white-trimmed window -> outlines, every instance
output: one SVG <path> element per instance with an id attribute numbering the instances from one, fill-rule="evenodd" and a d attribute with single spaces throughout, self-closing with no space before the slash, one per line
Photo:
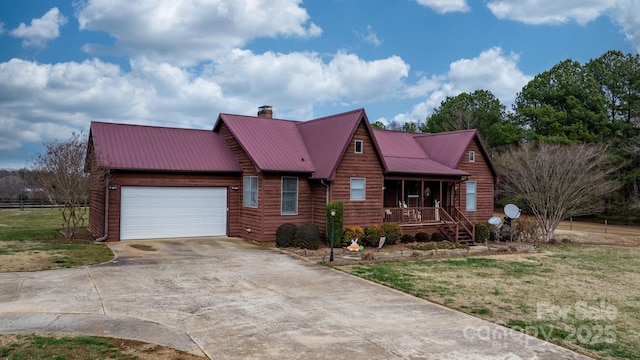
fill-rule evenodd
<path id="1" fill-rule="evenodd" d="M 363 141 L 361 140 L 355 140 L 354 147 L 354 152 L 357 154 L 362 154 L 363 152 Z"/>
<path id="2" fill-rule="evenodd" d="M 475 151 L 469 151 L 469 162 L 475 162 Z"/>
<path id="3" fill-rule="evenodd" d="M 466 184 L 466 210 L 469 211 L 476 211 L 476 206 L 477 208 L 476 201 L 476 193 L 477 183 L 474 181 L 467 181 Z"/>
<path id="4" fill-rule="evenodd" d="M 243 179 L 243 206 L 257 208 L 258 206 L 258 176 L 245 176 Z"/>
<path id="5" fill-rule="evenodd" d="M 351 178 L 350 187 L 350 200 L 355 201 L 361 201 L 366 200 L 366 178 Z"/>
<path id="6" fill-rule="evenodd" d="M 281 215 L 297 215 L 298 195 L 298 177 L 282 177 L 281 207 Z"/>

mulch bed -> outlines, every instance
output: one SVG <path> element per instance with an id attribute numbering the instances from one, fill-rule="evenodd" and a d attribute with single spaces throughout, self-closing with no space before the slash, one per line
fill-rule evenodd
<path id="1" fill-rule="evenodd" d="M 61 230 L 60 233 L 62 237 L 52 240 L 52 244 L 82 244 L 93 243 L 96 237 L 86 228 L 77 228 L 74 235 L 71 239 L 66 237 L 66 230 Z"/>

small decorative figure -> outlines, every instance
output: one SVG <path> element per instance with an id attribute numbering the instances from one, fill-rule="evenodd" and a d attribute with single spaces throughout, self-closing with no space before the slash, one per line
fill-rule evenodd
<path id="1" fill-rule="evenodd" d="M 351 245 L 347 246 L 347 249 L 350 251 L 359 251 L 361 250 L 361 246 L 356 242 L 358 242 L 358 238 L 354 238 L 356 239 L 351 240 Z"/>

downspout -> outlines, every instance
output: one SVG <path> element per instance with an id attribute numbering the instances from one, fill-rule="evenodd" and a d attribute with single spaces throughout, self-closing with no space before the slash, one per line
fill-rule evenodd
<path id="1" fill-rule="evenodd" d="M 329 184 L 325 182 L 325 179 L 321 179 L 320 183 L 326 187 L 326 192 L 325 190 L 326 196 L 326 205 L 330 204 L 329 203 Z M 329 241 L 329 235 L 327 230 L 325 227 L 325 236 L 327 241 Z M 326 212 L 326 208 L 325 206 L 325 210 Z"/>
<path id="2" fill-rule="evenodd" d="M 107 175 L 106 187 L 105 196 L 105 207 L 104 205 L 105 213 L 104 236 L 103 236 L 94 240 L 97 242 L 104 242 L 108 237 L 108 224 L 109 216 L 108 218 L 109 204 L 109 175 Z"/>
<path id="3" fill-rule="evenodd" d="M 329 184 L 325 183 L 325 179 L 321 179 L 321 184 L 325 186 L 326 188 L 326 204 L 329 204 Z"/>

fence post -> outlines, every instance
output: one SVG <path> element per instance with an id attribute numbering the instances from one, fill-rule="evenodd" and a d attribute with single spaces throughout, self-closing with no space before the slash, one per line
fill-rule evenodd
<path id="1" fill-rule="evenodd" d="M 608 221 L 609 220 L 605 219 L 605 234 L 607 234 L 607 229 Z"/>

